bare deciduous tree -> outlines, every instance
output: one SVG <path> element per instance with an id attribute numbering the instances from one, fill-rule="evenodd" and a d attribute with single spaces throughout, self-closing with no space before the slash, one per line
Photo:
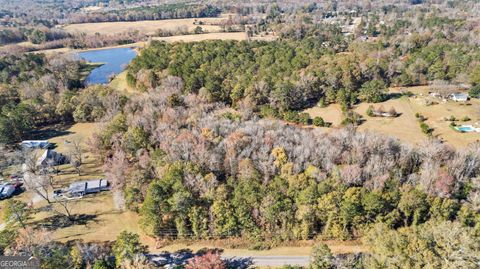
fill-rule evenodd
<path id="1" fill-rule="evenodd" d="M 75 168 L 76 171 L 79 176 L 81 175 L 81 167 L 83 163 L 84 159 L 84 149 L 81 140 L 73 140 L 70 147 L 69 154 L 70 161 L 71 165 Z"/>

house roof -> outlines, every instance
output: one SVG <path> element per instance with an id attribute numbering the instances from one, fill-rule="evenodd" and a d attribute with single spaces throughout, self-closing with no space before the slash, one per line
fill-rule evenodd
<path id="1" fill-rule="evenodd" d="M 453 93 L 452 96 L 453 98 L 460 99 L 466 99 L 468 98 L 468 94 L 464 93 Z"/>
<path id="2" fill-rule="evenodd" d="M 109 185 L 108 184 L 107 180 L 103 179 L 99 179 L 97 180 L 83 181 L 77 182 L 70 184 L 69 191 L 69 192 L 74 193 L 83 192 L 88 189 L 101 188 L 105 188 Z"/>
<path id="3" fill-rule="evenodd" d="M 43 161 L 51 160 L 55 161 L 55 164 L 61 156 L 61 154 L 60 154 L 55 151 L 51 149 L 46 149 L 43 154 L 39 157 L 37 161 L 37 165 L 41 165 L 45 162 Z"/>
<path id="4" fill-rule="evenodd" d="M 48 147 L 50 145 L 48 141 L 49 140 L 25 140 L 21 142 L 21 145 L 26 147 L 35 148 L 39 147 L 42 148 Z"/>

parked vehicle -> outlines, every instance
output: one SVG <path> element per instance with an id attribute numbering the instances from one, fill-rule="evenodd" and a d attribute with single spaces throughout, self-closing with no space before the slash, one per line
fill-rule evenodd
<path id="1" fill-rule="evenodd" d="M 11 183 L 0 183 L 0 200 L 9 198 L 20 191 L 23 185 L 23 183 L 21 182 L 15 182 Z"/>

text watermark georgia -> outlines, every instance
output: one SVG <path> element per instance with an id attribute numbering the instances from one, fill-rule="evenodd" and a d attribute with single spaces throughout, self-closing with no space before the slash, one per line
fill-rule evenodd
<path id="1" fill-rule="evenodd" d="M 39 260 L 35 257 L 23 256 L 0 256 L 0 269 L 40 269 L 40 264 Z"/>

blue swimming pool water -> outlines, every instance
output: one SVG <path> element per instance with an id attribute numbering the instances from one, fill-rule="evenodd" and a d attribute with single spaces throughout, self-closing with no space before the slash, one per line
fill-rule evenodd
<path id="1" fill-rule="evenodd" d="M 469 126 L 461 126 L 456 128 L 459 129 L 457 130 L 464 132 L 470 132 L 474 131 L 474 128 L 473 128 Z"/>
<path id="2" fill-rule="evenodd" d="M 90 62 L 100 62 L 105 64 L 92 70 L 92 71 L 86 79 L 86 84 L 105 84 L 109 82 L 109 77 L 112 75 L 116 75 L 123 71 L 132 59 L 136 57 L 136 52 L 131 48 L 114 48 L 112 49 L 105 49 L 88 51 L 79 53 L 79 56 L 83 59 Z"/>

